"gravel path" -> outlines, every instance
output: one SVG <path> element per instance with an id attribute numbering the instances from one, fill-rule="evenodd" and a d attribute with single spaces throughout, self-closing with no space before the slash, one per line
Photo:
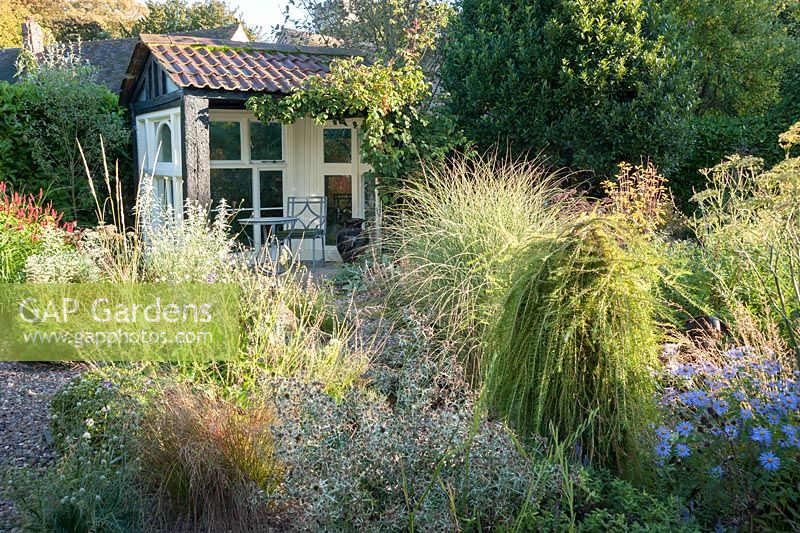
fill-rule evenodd
<path id="1" fill-rule="evenodd" d="M 0 362 L 0 471 L 13 466 L 36 465 L 53 459 L 53 452 L 47 444 L 44 437 L 44 431 L 48 426 L 48 405 L 51 398 L 60 386 L 81 372 L 79 367 L 49 364 Z M 0 532 L 12 531 L 14 516 L 13 502 L 4 499 L 0 492 Z"/>

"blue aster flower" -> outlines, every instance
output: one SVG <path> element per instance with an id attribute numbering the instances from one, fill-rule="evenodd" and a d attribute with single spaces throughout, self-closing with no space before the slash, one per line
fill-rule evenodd
<path id="1" fill-rule="evenodd" d="M 779 469 L 780 465 L 780 459 L 773 453 L 770 450 L 759 455 L 759 460 L 763 468 L 768 471 L 774 471 Z"/>
<path id="2" fill-rule="evenodd" d="M 729 406 L 727 401 L 721 399 L 717 399 L 712 402 L 711 408 L 716 414 L 720 416 L 724 414 L 728 411 Z"/>
<path id="3" fill-rule="evenodd" d="M 764 416 L 769 412 L 770 406 L 759 401 L 754 400 L 752 403 L 754 409 L 757 414 Z"/>
<path id="4" fill-rule="evenodd" d="M 675 448 L 676 454 L 679 457 L 688 457 L 690 454 L 690 450 L 689 446 L 683 443 L 678 443 Z"/>
<path id="5" fill-rule="evenodd" d="M 655 433 L 657 437 L 663 440 L 668 440 L 671 436 L 672 435 L 671 431 L 667 427 L 662 425 L 655 430 Z"/>
<path id="6" fill-rule="evenodd" d="M 691 365 L 685 364 L 681 364 L 671 371 L 675 376 L 684 378 L 688 378 L 692 377 L 695 373 L 695 369 Z"/>
<path id="7" fill-rule="evenodd" d="M 692 407 L 697 407 L 701 408 L 706 406 L 709 402 L 709 398 L 707 393 L 701 389 L 697 391 L 690 391 L 686 392 L 681 395 L 681 399 L 687 406 Z"/>
<path id="8" fill-rule="evenodd" d="M 770 431 L 766 428 L 758 426 L 751 429 L 751 439 L 756 442 L 760 442 L 766 444 L 770 444 L 772 437 Z"/>
<path id="9" fill-rule="evenodd" d="M 793 410 L 793 411 L 797 410 L 800 405 L 800 396 L 793 393 L 791 393 L 786 395 L 784 399 L 784 403 L 785 407 L 789 410 Z"/>
<path id="10" fill-rule="evenodd" d="M 736 439 L 739 434 L 739 430 L 735 424 L 726 424 L 723 428 L 724 434 L 730 439 Z"/>
<path id="11" fill-rule="evenodd" d="M 676 430 L 679 435 L 684 437 L 688 437 L 694 429 L 694 427 L 692 423 L 688 421 L 683 421 L 676 426 Z"/>
<path id="12" fill-rule="evenodd" d="M 743 349 L 739 347 L 728 350 L 725 354 L 728 358 L 737 359 L 744 357 L 745 353 Z"/>
<path id="13" fill-rule="evenodd" d="M 662 442 L 655 446 L 655 452 L 658 457 L 664 458 L 668 458 L 671 454 L 671 444 L 664 442 Z"/>
<path id="14" fill-rule="evenodd" d="M 710 467 L 709 473 L 712 477 L 719 478 L 723 477 L 724 473 L 724 470 L 722 466 L 718 465 L 711 468 Z"/>

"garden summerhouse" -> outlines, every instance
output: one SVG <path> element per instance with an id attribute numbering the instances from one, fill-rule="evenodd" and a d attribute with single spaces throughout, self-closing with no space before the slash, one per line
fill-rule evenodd
<path id="1" fill-rule="evenodd" d="M 251 96 L 269 94 L 280 96 L 302 88 L 309 76 L 325 76 L 333 59 L 357 54 L 348 49 L 212 39 L 195 36 L 142 35 L 136 45 L 121 87 L 120 102 L 130 108 L 135 132 L 135 157 L 138 173 L 154 177 L 154 191 L 159 202 L 180 217 L 184 200 L 197 201 L 215 208 L 223 198 L 237 210 L 237 219 L 285 214 L 289 198 L 326 197 L 325 245 L 328 258 L 337 258 L 335 240 L 339 226 L 348 218 L 370 218 L 374 191 L 365 190 L 364 174 L 368 169 L 360 160 L 358 118 L 343 124 L 318 124 L 312 119 L 302 119 L 291 125 L 260 123 L 244 104 Z M 257 246 L 263 236 L 250 228 L 247 237 Z"/>

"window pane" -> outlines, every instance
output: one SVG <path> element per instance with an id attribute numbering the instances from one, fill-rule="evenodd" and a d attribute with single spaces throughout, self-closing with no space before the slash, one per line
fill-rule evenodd
<path id="1" fill-rule="evenodd" d="M 160 221 L 165 221 L 174 217 L 176 208 L 175 203 L 173 185 L 174 178 L 163 176 L 153 176 L 153 192 L 155 196 L 153 208 L 153 213 Z"/>
<path id="2" fill-rule="evenodd" d="M 165 186 L 165 179 L 158 177 L 153 178 L 154 191 L 156 198 L 156 203 L 158 204 L 159 208 L 163 208 L 167 207 L 167 200 Z"/>
<path id="3" fill-rule="evenodd" d="M 175 207 L 174 198 L 174 193 L 172 179 L 168 178 L 164 178 L 165 202 L 165 206 L 166 208 L 174 211 Z"/>
<path id="4" fill-rule="evenodd" d="M 251 160 L 283 160 L 282 149 L 282 125 L 277 123 L 264 124 L 260 122 L 250 122 L 250 132 Z"/>
<path id="5" fill-rule="evenodd" d="M 166 163 L 173 163 L 172 154 L 172 147 L 171 128 L 166 124 L 162 124 L 158 130 L 157 149 L 159 150 L 157 162 Z"/>
<path id="6" fill-rule="evenodd" d="M 283 192 L 282 171 L 276 170 L 265 170 L 260 172 L 260 197 L 261 217 L 278 216 L 283 216 Z"/>
<path id="7" fill-rule="evenodd" d="M 231 225 L 232 231 L 239 236 L 241 242 L 249 244 L 248 238 L 252 238 L 252 226 L 244 226 L 238 221 L 251 217 L 253 208 L 252 193 L 252 169 L 211 169 L 211 189 L 212 209 L 217 209 L 220 201 L 224 198 L 230 209 L 237 211 Z"/>
<path id="8" fill-rule="evenodd" d="M 327 207 L 326 238 L 327 244 L 336 244 L 336 236 L 345 219 L 352 218 L 352 183 L 351 176 L 347 175 L 325 175 L 325 195 L 327 198 Z"/>
<path id="9" fill-rule="evenodd" d="M 352 155 L 352 142 L 350 129 L 336 128 L 325 128 L 323 131 L 323 141 L 324 163 L 350 163 Z"/>
<path id="10" fill-rule="evenodd" d="M 241 160 L 241 147 L 240 122 L 211 122 L 209 127 L 210 143 L 210 156 L 211 160 Z"/>

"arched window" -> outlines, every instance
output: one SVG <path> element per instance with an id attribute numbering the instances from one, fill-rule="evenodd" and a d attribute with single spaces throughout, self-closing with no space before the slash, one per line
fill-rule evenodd
<path id="1" fill-rule="evenodd" d="M 171 130 L 168 124 L 165 123 L 159 126 L 157 137 L 157 144 L 159 152 L 157 159 L 158 163 L 173 163 L 172 152 L 172 143 Z"/>

